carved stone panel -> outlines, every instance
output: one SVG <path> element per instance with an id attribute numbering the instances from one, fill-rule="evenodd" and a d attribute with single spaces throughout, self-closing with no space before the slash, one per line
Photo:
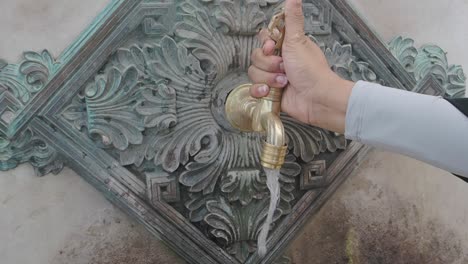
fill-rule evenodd
<path id="1" fill-rule="evenodd" d="M 367 147 L 348 141 L 341 135 L 299 123 L 286 115 L 282 116 L 289 146 L 287 158 L 280 177 L 281 189 L 280 203 L 274 217 L 274 224 L 268 243 L 269 253 L 262 259 L 256 252 L 256 239 L 266 215 L 269 200 L 265 174 L 259 164 L 260 134 L 243 133 L 231 127 L 225 118 L 224 105 L 227 96 L 234 87 L 249 81 L 247 75 L 251 51 L 260 45 L 255 35 L 281 5 L 281 0 L 179 0 L 169 1 L 147 0 L 114 1 L 61 59 L 54 60 L 48 52 L 26 53 L 24 61 L 16 65 L 0 63 L 0 170 L 11 169 L 23 162 L 31 162 L 41 175 L 51 172 L 57 173 L 65 164 L 75 170 L 124 210 L 144 224 L 150 232 L 157 234 L 190 263 L 271 263 L 279 258 L 283 250 L 305 222 L 333 193 L 367 151 Z M 400 38 L 393 41 L 388 48 L 384 43 L 371 44 L 372 33 L 344 1 L 308 0 L 303 2 L 306 19 L 306 33 L 322 48 L 332 69 L 344 78 L 387 84 L 398 88 L 436 94 L 446 93 L 451 96 L 459 96 L 464 88 L 464 76 L 460 67 L 448 65 L 443 55 L 434 47 L 413 48 L 411 40 Z M 398 76 L 394 72 L 405 72 Z"/>

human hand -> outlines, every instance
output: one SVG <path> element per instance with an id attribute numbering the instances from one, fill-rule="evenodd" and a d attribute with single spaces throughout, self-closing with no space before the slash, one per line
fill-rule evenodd
<path id="1" fill-rule="evenodd" d="M 270 87 L 280 88 L 285 87 L 282 102 L 282 110 L 299 121 L 337 132 L 343 133 L 347 103 L 353 83 L 342 79 L 331 70 L 321 49 L 309 38 L 304 33 L 304 19 L 301 0 L 286 0 L 285 7 L 285 15 L 286 32 L 281 57 L 273 55 L 275 46 L 275 42 L 269 37 L 266 30 L 262 30 L 259 34 L 263 47 L 254 50 L 252 54 L 252 64 L 249 70 L 249 77 L 256 84 L 251 87 L 251 95 L 258 98 L 268 95 Z"/>

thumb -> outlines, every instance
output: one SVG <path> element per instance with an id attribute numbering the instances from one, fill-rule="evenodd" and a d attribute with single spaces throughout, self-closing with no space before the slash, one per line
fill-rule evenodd
<path id="1" fill-rule="evenodd" d="M 286 34 L 285 38 L 290 40 L 301 37 L 305 34 L 304 31 L 304 18 L 302 4 L 302 0 L 285 0 L 285 14 Z"/>

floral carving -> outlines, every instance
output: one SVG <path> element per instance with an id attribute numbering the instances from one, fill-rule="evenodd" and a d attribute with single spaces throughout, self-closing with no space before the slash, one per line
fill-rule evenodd
<path id="1" fill-rule="evenodd" d="M 60 64 L 55 61 L 47 50 L 40 53 L 32 52 L 26 52 L 23 54 L 24 60 L 19 64 L 9 64 L 2 60 L 0 63 L 0 92 L 3 90 L 11 93 L 22 102 L 25 103 L 29 102 L 33 94 L 34 94 L 41 90 L 50 79 L 57 71 L 60 65 Z"/>
<path id="2" fill-rule="evenodd" d="M 240 0 L 236 1 L 226 0 L 200 0 L 205 3 L 214 4 L 211 8 L 214 8 L 214 16 L 222 29 L 224 33 L 235 35 L 255 35 L 264 24 L 265 24 L 266 18 L 273 9 L 267 7 L 271 6 L 276 7 L 282 0 Z"/>
<path id="3" fill-rule="evenodd" d="M 240 201 L 241 205 L 246 205 L 250 203 L 254 199 L 262 199 L 265 192 L 265 180 L 262 178 L 259 170 L 237 170 L 233 171 L 229 171 L 222 177 L 221 186 L 221 191 L 228 194 L 229 201 Z"/>
<path id="4" fill-rule="evenodd" d="M 31 101 L 35 94 L 42 90 L 59 69 L 60 64 L 55 61 L 47 50 L 40 53 L 32 52 L 24 52 L 23 59 L 19 64 L 10 64 L 0 59 L 0 116 L 4 115 L 6 110 L 10 117 L 7 123 L 0 121 L 0 134 L 7 135 L 10 125 L 25 105 Z"/>
<path id="5" fill-rule="evenodd" d="M 87 128 L 90 135 L 100 135 L 103 145 L 111 145 L 120 150 L 126 150 L 130 144 L 141 144 L 143 140 L 142 132 L 146 128 L 155 127 L 159 129 L 166 129 L 175 123 L 177 119 L 175 115 L 175 92 L 163 83 L 156 86 L 152 85 L 143 86 L 138 80 L 139 76 L 138 69 L 132 66 L 121 72 L 118 68 L 112 67 L 104 76 L 97 76 L 94 82 L 88 85 L 81 97 L 76 99 L 72 105 L 67 108 L 64 114 L 65 118 L 73 122 L 77 129 Z"/>
<path id="6" fill-rule="evenodd" d="M 176 95 L 174 89 L 171 88 L 164 84 L 160 84 L 156 87 L 152 87 L 142 91 L 142 95 L 144 100 L 136 107 L 136 112 L 143 116 L 144 116 L 144 121 L 145 127 L 155 127 L 159 130 L 163 130 L 169 128 L 173 126 L 177 123 L 176 106 Z"/>
<path id="7" fill-rule="evenodd" d="M 418 54 L 415 59 L 415 66 L 414 73 L 417 80 L 424 78 L 428 74 L 433 74 L 436 78 L 443 86 L 447 94 L 451 97 L 464 97 L 466 77 L 461 66 L 457 65 L 449 65 L 447 60 L 446 53 L 439 47 L 432 45 L 425 45 L 420 49 Z"/>
<path id="8" fill-rule="evenodd" d="M 90 135 L 99 135 L 105 145 L 112 145 L 118 149 L 123 150 L 127 148 L 129 143 L 138 144 L 142 142 L 142 136 L 141 132 L 144 128 L 143 118 L 139 118 L 136 112 L 130 110 L 136 108 L 138 101 L 137 71 L 133 66 L 122 73 L 118 68 L 111 68 L 106 76 L 97 76 L 95 82 L 91 83 L 84 91 L 84 104 L 78 101 L 67 109 L 65 116 L 69 121 L 74 121 L 75 127 L 80 129 L 84 126 L 88 128 Z"/>
<path id="9" fill-rule="evenodd" d="M 255 243 L 268 209 L 268 200 L 266 199 L 254 202 L 242 207 L 233 206 L 222 197 L 217 200 L 211 200 L 207 202 L 207 208 L 209 213 L 205 216 L 205 221 L 210 227 L 210 233 L 228 247 L 228 252 L 234 255 L 239 261 L 244 262 L 250 254 L 256 250 Z M 278 220 L 281 214 L 278 210 L 274 217 L 274 221 Z"/>
<path id="10" fill-rule="evenodd" d="M 414 48 L 414 41 L 408 38 L 404 38 L 400 36 L 393 39 L 389 44 L 389 48 L 392 53 L 398 60 L 415 78 L 418 82 L 424 79 L 428 74 L 432 74 L 440 83 L 448 96 L 453 98 L 460 97 L 464 97 L 466 85 L 466 77 L 461 66 L 457 65 L 449 65 L 446 54 L 440 47 L 433 45 L 425 45 L 418 49 Z"/>
<path id="11" fill-rule="evenodd" d="M 216 19 L 225 27 L 225 32 L 232 34 L 255 34 L 260 29 L 266 18 L 265 14 L 259 9 L 259 4 L 253 1 L 242 3 L 242 1 L 237 1 L 221 0 L 219 9 L 216 10 L 215 15 Z M 242 17 L 242 19 L 238 18 Z"/>
<path id="12" fill-rule="evenodd" d="M 398 60 L 405 68 L 407 71 L 411 72 L 414 70 L 414 66 L 415 58 L 418 54 L 418 50 L 414 46 L 414 40 L 407 38 L 397 37 L 392 40 L 389 44 L 389 50 Z"/>
<path id="13" fill-rule="evenodd" d="M 289 143 L 288 145 L 295 156 L 300 158 L 305 162 L 309 162 L 313 160 L 315 156 L 326 151 L 333 152 L 337 151 L 339 149 L 346 149 L 346 139 L 342 136 L 337 136 L 325 130 L 298 123 L 292 118 L 288 116 L 283 116 L 282 119 L 284 123 L 286 130 L 287 139 Z"/>
<path id="14" fill-rule="evenodd" d="M 56 151 L 33 133 L 30 129 L 27 129 L 17 135 L 19 136 L 12 139 L 8 139 L 0 136 L 0 171 L 6 171 L 15 168 L 20 164 L 26 162 L 30 162 L 38 176 L 42 176 L 51 173 L 57 174 L 63 169 L 63 164 L 57 156 Z"/>
<path id="15" fill-rule="evenodd" d="M 222 176 L 221 185 L 221 191 L 227 194 L 229 201 L 238 201 L 243 205 L 247 205 L 254 199 L 264 199 L 268 193 L 267 189 L 265 176 L 264 172 L 257 169 L 252 170 L 240 169 L 236 169 L 234 170 L 228 171 Z M 296 181 L 295 177 L 300 174 L 301 168 L 292 155 L 288 156 L 284 165 L 282 168 L 280 179 L 282 190 L 281 200 L 279 208 L 283 209 L 283 211 L 288 213 L 290 209 L 290 203 L 295 197 L 290 193 L 294 188 L 294 184 Z"/>
<path id="16" fill-rule="evenodd" d="M 49 80 L 51 74 L 55 73 L 59 65 L 60 64 L 56 63 L 50 54 L 46 49 L 40 54 L 33 52 L 28 52 L 24 53 L 25 62 L 24 60 L 19 66 L 19 70 L 26 78 L 26 82 L 32 87 L 31 92 L 36 92 L 42 89 Z"/>
<path id="17" fill-rule="evenodd" d="M 370 82 L 377 82 L 382 83 L 383 81 L 377 77 L 375 73 L 370 67 L 369 63 L 362 61 L 358 61 L 356 57 L 352 53 L 352 46 L 349 44 L 343 45 L 336 41 L 331 48 L 326 48 L 322 45 L 326 57 L 328 61 L 331 68 L 336 72 L 343 78 L 348 79 L 354 81 L 362 80 Z"/>
<path id="18" fill-rule="evenodd" d="M 99 76 L 95 82 L 86 88 L 85 92 L 86 104 L 88 113 L 95 113 L 88 121 L 87 126 L 91 134 L 99 134 L 103 138 L 103 142 L 107 145 L 113 144 L 118 149 L 122 150 L 128 147 L 129 143 L 134 144 L 138 144 L 142 142 L 142 137 L 141 132 L 144 128 L 144 123 L 137 117 L 136 113 L 127 110 L 136 107 L 138 98 L 136 93 L 137 83 L 137 72 L 135 68 L 129 68 L 123 74 L 117 68 L 112 68 L 107 75 L 107 80 Z"/>

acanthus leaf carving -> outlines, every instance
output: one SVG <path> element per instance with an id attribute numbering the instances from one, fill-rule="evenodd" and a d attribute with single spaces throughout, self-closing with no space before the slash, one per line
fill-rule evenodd
<path id="1" fill-rule="evenodd" d="M 214 17 L 217 23 L 215 26 L 222 29 L 225 34 L 240 36 L 251 36 L 257 34 L 261 27 L 265 25 L 266 19 L 274 8 L 277 7 L 281 0 L 241 0 L 237 1 L 223 0 L 202 0 L 200 1 L 206 4 L 213 4 L 209 7 L 214 9 Z"/>
<path id="2" fill-rule="evenodd" d="M 323 50 L 331 68 L 341 77 L 349 80 L 356 81 L 362 80 L 370 82 L 374 82 L 383 83 L 371 68 L 370 64 L 364 61 L 360 61 L 353 55 L 352 50 L 352 46 L 348 44 L 343 45 L 338 42 L 335 42 L 332 47 L 333 48 L 326 47 L 322 44 L 321 46 Z"/>
<path id="3" fill-rule="evenodd" d="M 220 190 L 229 202 L 234 203 L 238 202 L 241 207 L 246 206 L 258 200 L 265 200 L 269 195 L 267 189 L 265 175 L 263 171 L 258 168 L 254 168 L 250 169 L 246 168 L 234 168 L 228 170 L 222 174 L 220 185 Z M 280 183 L 281 191 L 279 204 L 277 208 L 282 215 L 286 215 L 291 212 L 292 204 L 295 198 L 294 191 L 296 182 L 296 178 L 301 172 L 301 166 L 297 163 L 296 158 L 292 155 L 288 155 L 284 165 L 281 170 L 280 179 Z M 203 220 L 202 215 L 207 213 L 206 202 L 216 197 L 212 193 L 208 194 L 201 193 L 190 193 L 190 199 L 186 202 L 185 206 L 189 211 L 189 219 L 193 222 L 198 222 Z"/>
<path id="4" fill-rule="evenodd" d="M 291 211 L 293 205 L 293 201 L 297 198 L 294 193 L 297 177 L 301 172 L 302 169 L 300 164 L 297 161 L 296 157 L 293 155 L 286 155 L 285 163 L 280 171 L 279 183 L 280 181 L 280 200 L 277 208 L 281 213 L 283 215 L 288 215 Z"/>
<path id="5" fill-rule="evenodd" d="M 209 213 L 205 217 L 205 221 L 210 227 L 210 233 L 228 247 L 228 251 L 236 257 L 239 261 L 244 262 L 250 254 L 255 251 L 255 242 L 261 230 L 262 224 L 265 220 L 268 208 L 268 200 L 266 199 L 256 201 L 242 207 L 233 206 L 223 198 L 215 200 L 211 200 L 207 202 L 207 209 Z M 274 216 L 273 222 L 277 221 L 282 214 L 277 210 Z"/>
<path id="6" fill-rule="evenodd" d="M 286 130 L 286 134 L 288 142 L 288 145 L 294 155 L 301 158 L 305 162 L 310 162 L 319 154 L 327 151 L 332 152 L 336 152 L 337 150 L 346 148 L 346 141 L 343 135 L 338 135 L 322 129 L 299 123 L 289 116 L 283 115 L 282 117 Z"/>
<path id="7" fill-rule="evenodd" d="M 174 89 L 162 83 L 155 87 L 150 86 L 142 91 L 143 100 L 136 106 L 136 112 L 143 116 L 144 116 L 144 123 L 145 127 L 150 128 L 155 127 L 159 130 L 164 130 L 174 126 L 177 122 L 176 105 L 176 94 Z"/>
<path id="8" fill-rule="evenodd" d="M 33 95 L 42 89 L 50 79 L 52 75 L 56 73 L 60 65 L 59 63 L 55 61 L 47 50 L 45 50 L 40 53 L 32 52 L 25 52 L 23 55 L 23 60 L 18 64 L 9 64 L 5 61 L 0 62 L 0 91 L 9 92 L 11 93 L 23 103 L 29 102 Z"/>
<path id="9" fill-rule="evenodd" d="M 128 148 L 129 144 L 142 144 L 142 135 L 141 133 L 144 129 L 143 117 L 138 117 L 136 113 L 132 111 L 138 104 L 140 88 L 138 84 L 138 73 L 135 67 L 131 67 L 127 69 L 122 73 L 119 69 L 112 67 L 105 75 L 96 77 L 95 81 L 89 84 L 84 91 L 83 99 L 77 100 L 65 111 L 64 116 L 69 120 L 74 122 L 75 126 L 79 129 L 86 125 L 90 135 L 99 135 L 104 145 L 111 145 L 120 150 Z"/>
<path id="10" fill-rule="evenodd" d="M 433 45 L 423 45 L 415 58 L 415 64 L 414 73 L 417 80 L 421 80 L 428 74 L 433 74 L 436 78 L 443 86 L 450 97 L 459 97 L 464 96 L 465 85 L 466 77 L 461 66 L 457 65 L 449 65 L 445 52 L 440 47 Z"/>
<path id="11" fill-rule="evenodd" d="M 189 220 L 192 222 L 199 222 L 203 221 L 204 217 L 207 215 L 208 211 L 206 207 L 206 203 L 211 200 L 214 200 L 216 197 L 214 193 L 209 194 L 205 195 L 201 192 L 197 193 L 189 192 L 188 197 L 189 195 L 189 199 L 184 203 L 185 208 L 189 211 L 188 216 Z"/>
<path id="12" fill-rule="evenodd" d="M 54 73 L 55 73 L 59 65 L 60 64 L 56 63 L 48 51 L 45 50 L 39 54 L 35 52 L 25 52 L 24 55 L 25 61 L 22 62 L 19 67 L 19 71 L 26 77 L 26 82 L 31 86 L 31 92 L 36 92 L 40 91 L 49 80 L 49 77 Z"/>
<path id="13" fill-rule="evenodd" d="M 53 59 L 48 51 L 45 50 L 40 53 L 32 52 L 24 52 L 23 59 L 19 64 L 10 64 L 3 60 L 0 60 L 0 118 L 4 115 L 9 115 L 8 122 L 3 122 L 6 120 L 0 120 L 0 133 L 5 135 L 14 136 L 15 133 L 8 133 L 10 125 L 23 109 L 39 91 L 41 91 L 45 86 L 57 72 L 61 64 Z"/>
<path id="14" fill-rule="evenodd" d="M 403 67 L 409 72 L 414 71 L 414 66 L 415 58 L 418 54 L 418 50 L 414 46 L 414 40 L 409 38 L 397 37 L 392 40 L 389 44 L 389 49 L 391 53 L 395 56 Z"/>
<path id="15" fill-rule="evenodd" d="M 107 146 L 111 145 L 120 150 L 125 150 L 131 145 L 138 145 L 144 142 L 142 132 L 147 128 L 167 129 L 177 121 L 175 105 L 175 91 L 163 83 L 156 85 L 144 85 L 139 79 L 139 71 L 135 66 L 131 66 L 123 71 L 113 66 L 104 74 L 96 77 L 94 82 L 88 85 L 81 96 L 75 99 L 71 105 L 65 110 L 63 115 L 67 120 L 72 121 L 77 129 L 87 128 L 90 135 L 99 135 L 103 144 Z M 140 64 L 140 71 L 144 68 Z"/>
<path id="16" fill-rule="evenodd" d="M 40 138 L 34 132 L 28 128 L 21 132 L 13 139 L 8 139 L 0 136 L 0 171 L 4 171 L 16 168 L 20 163 L 30 162 L 38 176 L 42 176 L 50 173 L 57 174 L 63 169 L 63 163 L 58 156 L 57 152 Z"/>
<path id="17" fill-rule="evenodd" d="M 239 169 L 237 170 L 229 171 L 222 177 L 221 186 L 221 191 L 228 194 L 229 201 L 239 201 L 242 205 L 246 205 L 250 203 L 254 199 L 262 199 L 264 196 L 266 186 L 265 184 L 265 180 L 262 178 L 259 170 L 251 170 Z"/>
<path id="18" fill-rule="evenodd" d="M 117 50 L 116 55 L 116 59 L 117 61 L 116 66 L 121 65 L 131 65 L 137 69 L 142 76 L 146 77 L 148 73 L 147 66 L 147 57 L 144 52 L 143 49 L 136 45 L 132 45 L 131 47 L 127 48 L 121 48 Z M 143 48 L 147 49 L 151 47 L 147 46 Z"/>
<path id="19" fill-rule="evenodd" d="M 223 26 L 225 33 L 232 34 L 238 34 L 242 35 L 249 34 L 256 34 L 259 30 L 263 24 L 266 19 L 265 15 L 260 9 L 259 4 L 255 1 L 238 1 L 220 0 L 219 7 L 214 14 L 216 18 Z M 243 19 L 239 19 L 240 16 Z"/>
<path id="20" fill-rule="evenodd" d="M 424 81 L 427 75 L 430 74 L 434 76 L 440 83 L 449 97 L 453 98 L 462 97 L 465 95 L 466 83 L 466 77 L 461 66 L 457 65 L 450 65 L 448 62 L 446 52 L 436 45 L 424 45 L 418 49 L 414 47 L 414 40 L 399 36 L 389 42 L 389 50 L 405 68 L 408 72 L 412 74 L 417 82 Z"/>
<path id="21" fill-rule="evenodd" d="M 256 168 L 254 169 L 236 168 L 238 169 L 231 169 L 222 175 L 220 188 L 222 192 L 226 193 L 229 201 L 233 202 L 237 201 L 241 203 L 242 206 L 246 206 L 254 200 L 263 200 L 268 194 L 264 171 Z M 284 214 L 290 213 L 291 203 L 295 198 L 293 193 L 296 177 L 301 173 L 301 167 L 292 155 L 288 155 L 284 165 L 281 170 L 280 179 L 281 189 L 279 210 L 280 208 Z"/>

